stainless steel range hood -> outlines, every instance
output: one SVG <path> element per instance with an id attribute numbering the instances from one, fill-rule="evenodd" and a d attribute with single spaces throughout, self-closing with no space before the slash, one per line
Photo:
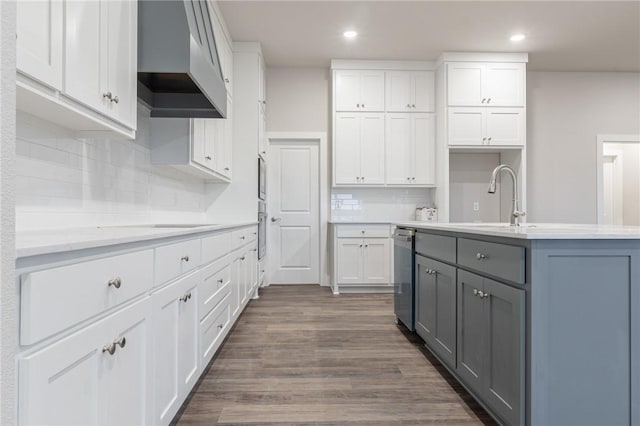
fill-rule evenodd
<path id="1" fill-rule="evenodd" d="M 150 107 L 152 117 L 226 118 L 226 92 L 212 27 L 212 13 L 206 0 L 139 0 L 138 5 L 138 97 Z"/>

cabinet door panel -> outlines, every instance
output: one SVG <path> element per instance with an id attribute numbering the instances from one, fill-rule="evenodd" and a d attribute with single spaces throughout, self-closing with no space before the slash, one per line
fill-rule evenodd
<path id="1" fill-rule="evenodd" d="M 101 17 L 107 2 L 70 0 L 65 2 L 66 37 L 65 42 L 65 93 L 80 102 L 100 112 L 105 112 L 111 102 L 102 95 L 108 91 L 107 84 L 106 66 L 108 59 L 104 41 L 106 37 L 106 19 Z"/>
<path id="2" fill-rule="evenodd" d="M 106 2 L 108 10 L 108 56 L 102 58 L 108 62 L 108 84 L 106 89 L 119 99 L 117 103 L 113 102 L 109 104 L 110 114 L 117 120 L 131 128 L 135 128 L 137 119 L 137 2 L 128 0 L 110 0 Z"/>
<path id="3" fill-rule="evenodd" d="M 473 292 L 483 290 L 483 281 L 482 277 L 458 269 L 457 312 L 457 372 L 467 385 L 480 395 L 482 391 L 482 383 L 484 372 L 484 323 L 483 300 Z"/>
<path id="4" fill-rule="evenodd" d="M 516 289 L 488 279 L 484 279 L 484 291 L 490 295 L 485 299 L 486 346 L 487 354 L 485 371 L 485 382 L 484 397 L 488 405 L 510 424 L 521 424 L 521 411 L 523 406 L 524 362 L 525 329 L 524 310 L 524 291 Z"/>
<path id="5" fill-rule="evenodd" d="M 191 153 L 192 157 L 192 161 L 206 167 L 205 155 L 206 151 L 206 134 L 207 120 L 211 119 L 203 119 L 197 118 L 191 120 L 191 129 L 192 133 L 191 137 L 192 149 Z"/>
<path id="6" fill-rule="evenodd" d="M 197 299 L 198 301 L 197 286 L 198 283 L 196 279 L 190 279 L 191 283 L 183 292 L 181 297 L 187 296 L 189 298 L 185 301 L 179 300 L 178 350 L 178 371 L 180 383 L 180 395 L 185 397 L 194 385 L 198 377 L 198 345 L 199 319 L 197 313 Z"/>
<path id="7" fill-rule="evenodd" d="M 449 108 L 448 117 L 448 133 L 449 145 L 455 146 L 483 145 L 484 131 L 484 113 L 482 108 Z"/>
<path id="8" fill-rule="evenodd" d="M 336 111 L 357 111 L 361 109 L 356 105 L 361 104 L 360 95 L 360 75 L 359 71 L 343 70 L 335 71 L 335 105 Z"/>
<path id="9" fill-rule="evenodd" d="M 118 346 L 114 355 L 107 357 L 105 367 L 108 377 L 108 408 L 106 412 L 106 424 L 117 425 L 138 425 L 152 423 L 150 408 L 150 388 L 148 384 L 151 377 L 149 358 L 151 354 L 151 299 L 147 297 L 144 301 L 124 310 L 114 318 L 115 325 L 111 328 L 113 338 L 126 338 L 123 348 Z"/>
<path id="10" fill-rule="evenodd" d="M 434 341 L 434 330 L 436 319 L 436 310 L 435 306 L 436 300 L 436 285 L 435 276 L 429 273 L 428 259 L 422 256 L 416 255 L 415 260 L 415 319 L 416 332 L 431 346 Z"/>
<path id="11" fill-rule="evenodd" d="M 406 185 L 411 184 L 413 156 L 411 148 L 412 144 L 411 126 L 412 122 L 411 118 L 411 114 L 405 113 L 386 114 L 386 127 L 385 125 L 386 137 L 386 183 L 396 185 Z"/>
<path id="12" fill-rule="evenodd" d="M 486 112 L 486 136 L 489 145 L 524 146 L 524 111 L 520 108 L 489 108 Z"/>
<path id="13" fill-rule="evenodd" d="M 384 184 L 385 179 L 384 118 L 384 114 L 366 114 L 361 116 L 360 133 L 360 156 L 361 184 Z"/>
<path id="14" fill-rule="evenodd" d="M 455 63 L 446 65 L 448 69 L 447 78 L 447 97 L 449 106 L 476 106 L 485 105 L 481 102 L 483 93 L 482 76 L 483 65 L 478 63 Z"/>
<path id="15" fill-rule="evenodd" d="M 435 112 L 434 97 L 435 84 L 434 81 L 434 73 L 430 71 L 417 71 L 411 73 L 412 87 L 412 111 L 417 112 Z"/>
<path id="16" fill-rule="evenodd" d="M 390 281 L 390 252 L 389 239 L 385 238 L 367 238 L 363 240 L 364 244 L 363 272 L 364 276 L 364 282 L 371 284 L 388 284 Z"/>
<path id="17" fill-rule="evenodd" d="M 360 239 L 337 239 L 337 280 L 339 284 L 362 283 L 364 282 L 363 273 L 363 241 Z"/>
<path id="18" fill-rule="evenodd" d="M 492 106 L 503 106 L 524 107 L 524 83 L 525 68 L 524 64 L 518 63 L 488 63 L 483 70 L 483 93 L 482 97 L 487 99 L 487 105 Z"/>
<path id="19" fill-rule="evenodd" d="M 233 150 L 233 103 L 232 99 L 229 95 L 227 98 L 227 117 L 225 121 L 224 128 L 223 146 L 222 149 L 221 161 L 219 165 L 219 169 L 222 174 L 230 179 L 232 178 Z M 265 122 L 264 113 L 261 114 L 263 124 Z"/>
<path id="20" fill-rule="evenodd" d="M 433 327 L 432 340 L 430 346 L 450 367 L 455 368 L 456 364 L 456 308 L 457 302 L 456 297 L 457 291 L 456 272 L 456 268 L 430 259 L 424 263 L 426 267 L 433 271 L 432 275 L 435 282 L 435 293 L 433 296 L 435 299 L 432 305 L 435 309 L 435 315 Z"/>
<path id="21" fill-rule="evenodd" d="M 412 94 L 411 73 L 407 71 L 396 71 L 394 72 L 387 72 L 385 86 L 386 86 L 385 99 L 387 112 L 403 112 L 412 111 L 411 105 L 412 103 Z"/>
<path id="22" fill-rule="evenodd" d="M 384 98 L 385 86 L 384 71 L 361 71 L 360 90 L 360 101 L 362 106 L 361 111 L 379 112 L 383 112 L 385 107 Z"/>
<path id="23" fill-rule="evenodd" d="M 40 1 L 17 1 L 16 12 L 17 17 L 16 30 L 17 35 L 16 44 L 17 51 L 16 64 L 18 70 L 43 83 L 57 90 L 62 90 L 63 6 L 63 0 L 44 0 Z"/>
<path id="24" fill-rule="evenodd" d="M 334 163 L 334 184 L 354 184 L 358 182 L 357 178 L 361 176 L 360 171 L 360 114 L 338 113 L 335 120 Z"/>
<path id="25" fill-rule="evenodd" d="M 410 162 L 413 173 L 413 183 L 423 185 L 435 185 L 435 135 L 434 114 L 412 114 L 412 129 L 413 151 Z"/>

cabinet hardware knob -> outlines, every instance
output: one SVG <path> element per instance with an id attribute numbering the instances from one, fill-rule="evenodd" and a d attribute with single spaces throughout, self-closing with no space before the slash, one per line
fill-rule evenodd
<path id="1" fill-rule="evenodd" d="M 113 97 L 112 93 L 110 92 L 105 92 L 107 93 L 103 93 L 103 98 L 105 98 L 109 100 L 110 101 L 112 101 Z"/>
<path id="2" fill-rule="evenodd" d="M 111 342 L 113 343 L 103 346 L 102 351 L 103 353 L 107 352 L 111 355 L 115 355 L 114 354 L 116 350 L 116 344 L 115 342 Z"/>
<path id="3" fill-rule="evenodd" d="M 114 96 L 112 100 L 111 98 L 111 101 L 117 104 L 119 103 L 119 98 L 120 97 L 116 96 L 115 97 Z"/>
<path id="4" fill-rule="evenodd" d="M 491 99 L 492 98 L 488 98 L 487 101 L 487 103 L 490 103 Z"/>
<path id="5" fill-rule="evenodd" d="M 365 248 L 368 248 L 370 246 L 367 244 L 365 244 Z"/>
<path id="6" fill-rule="evenodd" d="M 477 253 L 476 256 L 477 260 L 482 260 L 486 259 L 486 255 L 481 253 Z"/>
<path id="7" fill-rule="evenodd" d="M 488 140 L 489 143 L 492 139 L 492 137 L 488 137 L 487 141 Z"/>
<path id="8" fill-rule="evenodd" d="M 360 179 L 364 181 L 365 178 L 364 177 L 360 177 L 362 178 Z"/>
<path id="9" fill-rule="evenodd" d="M 415 177 L 410 178 L 415 181 Z"/>
<path id="10" fill-rule="evenodd" d="M 218 279 L 217 282 L 221 284 L 224 282 L 224 279 Z"/>
<path id="11" fill-rule="evenodd" d="M 191 292 L 184 294 L 179 300 L 180 300 L 186 303 L 190 298 L 191 300 Z"/>
<path id="12" fill-rule="evenodd" d="M 363 109 L 365 106 L 365 104 L 362 104 Z"/>
<path id="13" fill-rule="evenodd" d="M 358 102 L 357 107 L 358 108 L 360 108 L 360 104 Z"/>
<path id="14" fill-rule="evenodd" d="M 189 256 L 187 255 L 182 257 L 181 256 L 181 260 L 187 262 L 189 262 Z"/>
<path id="15" fill-rule="evenodd" d="M 483 291 L 478 291 L 478 297 L 483 298 L 484 298 L 485 295 Z"/>
<path id="16" fill-rule="evenodd" d="M 230 83 L 230 80 L 227 78 L 225 78 L 225 82 L 228 83 Z"/>
<path id="17" fill-rule="evenodd" d="M 251 251 L 257 252 L 257 248 L 255 249 L 254 249 Z"/>
<path id="18" fill-rule="evenodd" d="M 365 234 L 366 231 L 365 230 L 361 230 L 361 233 L 364 234 Z"/>
<path id="19" fill-rule="evenodd" d="M 405 105 L 409 108 L 412 106 L 409 104 Z"/>
<path id="20" fill-rule="evenodd" d="M 266 151 L 261 151 L 262 154 L 266 154 Z"/>
<path id="21" fill-rule="evenodd" d="M 210 156 L 205 156 L 205 159 L 210 160 L 213 158 Z"/>
<path id="22" fill-rule="evenodd" d="M 483 298 L 487 298 L 491 295 L 488 293 L 483 293 L 485 294 L 481 297 Z"/>
<path id="23" fill-rule="evenodd" d="M 227 167 L 224 168 L 225 171 L 229 171 L 230 169 Z"/>
<path id="24" fill-rule="evenodd" d="M 262 103 L 264 105 L 266 105 L 266 100 L 263 100 Z"/>
<path id="25" fill-rule="evenodd" d="M 241 240 L 245 240 L 245 236 L 241 236 L 240 238 Z"/>
<path id="26" fill-rule="evenodd" d="M 479 290 L 475 289 L 473 291 L 474 296 L 477 296 L 478 295 L 478 291 Z"/>
<path id="27" fill-rule="evenodd" d="M 223 324 L 219 324 L 217 327 L 219 329 L 221 329 L 225 326 Z"/>
<path id="28" fill-rule="evenodd" d="M 117 345 L 121 347 L 119 348 L 124 348 L 126 344 L 126 338 L 123 336 L 118 339 L 114 340 L 114 345 Z"/>
<path id="29" fill-rule="evenodd" d="M 414 104 L 411 105 L 413 106 L 411 107 L 416 108 L 416 105 Z"/>
<path id="30" fill-rule="evenodd" d="M 363 244 L 360 244 L 359 247 L 362 248 L 363 246 Z"/>
<path id="31" fill-rule="evenodd" d="M 407 176 L 407 180 L 410 180 L 412 178 L 408 177 Z"/>
<path id="32" fill-rule="evenodd" d="M 242 261 L 244 261 L 246 257 L 244 256 L 243 256 L 239 259 Z"/>
<path id="33" fill-rule="evenodd" d="M 427 274 L 432 275 L 436 275 L 437 273 L 438 272 L 432 269 L 428 269 L 426 270 Z"/>
<path id="34" fill-rule="evenodd" d="M 485 137 L 482 138 L 483 144 L 485 143 L 487 138 Z"/>
<path id="35" fill-rule="evenodd" d="M 113 279 L 108 281 L 108 286 L 112 286 L 118 289 L 121 287 L 122 282 L 120 277 L 117 277 Z"/>
<path id="36" fill-rule="evenodd" d="M 481 102 L 481 103 L 485 103 L 486 99 L 487 98 L 483 98 Z"/>

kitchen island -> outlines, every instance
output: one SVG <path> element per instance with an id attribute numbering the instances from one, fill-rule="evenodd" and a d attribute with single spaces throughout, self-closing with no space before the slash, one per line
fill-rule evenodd
<path id="1" fill-rule="evenodd" d="M 528 225 L 516 228 L 498 224 L 427 224 L 420 222 L 404 222 L 395 225 L 416 229 L 415 250 L 415 313 L 416 331 L 425 341 L 427 347 L 500 423 L 508 424 L 549 425 L 640 425 L 640 228 L 579 225 Z"/>

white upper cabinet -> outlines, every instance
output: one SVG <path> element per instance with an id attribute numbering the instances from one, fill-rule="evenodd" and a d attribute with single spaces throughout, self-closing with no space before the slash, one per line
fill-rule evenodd
<path id="1" fill-rule="evenodd" d="M 232 88 L 233 70 L 233 54 L 231 46 L 231 42 L 227 37 L 223 27 L 222 21 L 218 15 L 216 8 L 210 4 L 209 11 L 215 11 L 212 16 L 212 22 L 216 46 L 222 72 L 222 76 L 228 93 L 231 97 L 233 92 Z"/>
<path id="2" fill-rule="evenodd" d="M 380 112 L 384 111 L 385 106 L 384 102 L 385 80 L 385 75 L 384 71 L 370 70 L 337 70 L 335 73 L 335 105 L 336 111 L 363 111 Z"/>
<path id="3" fill-rule="evenodd" d="M 39 0 L 18 2 L 17 33 L 17 60 L 18 80 L 17 107 L 49 120 L 55 117 L 56 122 L 64 126 L 81 131 L 112 131 L 134 138 L 137 120 L 137 2 L 126 0 L 100 0 L 92 1 L 70 0 Z"/>
<path id="4" fill-rule="evenodd" d="M 386 73 L 386 91 L 385 95 L 386 107 L 387 112 L 434 112 L 434 73 L 430 71 L 392 71 Z"/>
<path id="5" fill-rule="evenodd" d="M 423 114 L 396 113 L 387 115 L 386 120 L 386 184 L 391 185 L 403 185 L 408 186 L 421 185 L 426 186 L 435 184 L 435 151 L 434 114 Z"/>
<path id="6" fill-rule="evenodd" d="M 337 113 L 335 123 L 334 158 L 334 185 L 379 185 L 384 184 L 384 114 L 376 113 Z"/>
<path id="7" fill-rule="evenodd" d="M 525 67 L 523 63 L 490 63 L 462 62 L 460 63 L 448 63 L 447 68 L 447 97 L 449 106 L 501 106 L 524 107 L 524 83 Z"/>
<path id="8" fill-rule="evenodd" d="M 63 10 L 63 0 L 43 0 L 41 1 L 17 1 L 17 37 L 16 41 L 17 53 L 16 63 L 18 71 L 58 91 L 62 88 Z"/>
<path id="9" fill-rule="evenodd" d="M 450 146 L 523 146 L 525 138 L 524 131 L 524 112 L 522 108 L 472 108 L 457 107 L 448 109 L 448 138 Z"/>

